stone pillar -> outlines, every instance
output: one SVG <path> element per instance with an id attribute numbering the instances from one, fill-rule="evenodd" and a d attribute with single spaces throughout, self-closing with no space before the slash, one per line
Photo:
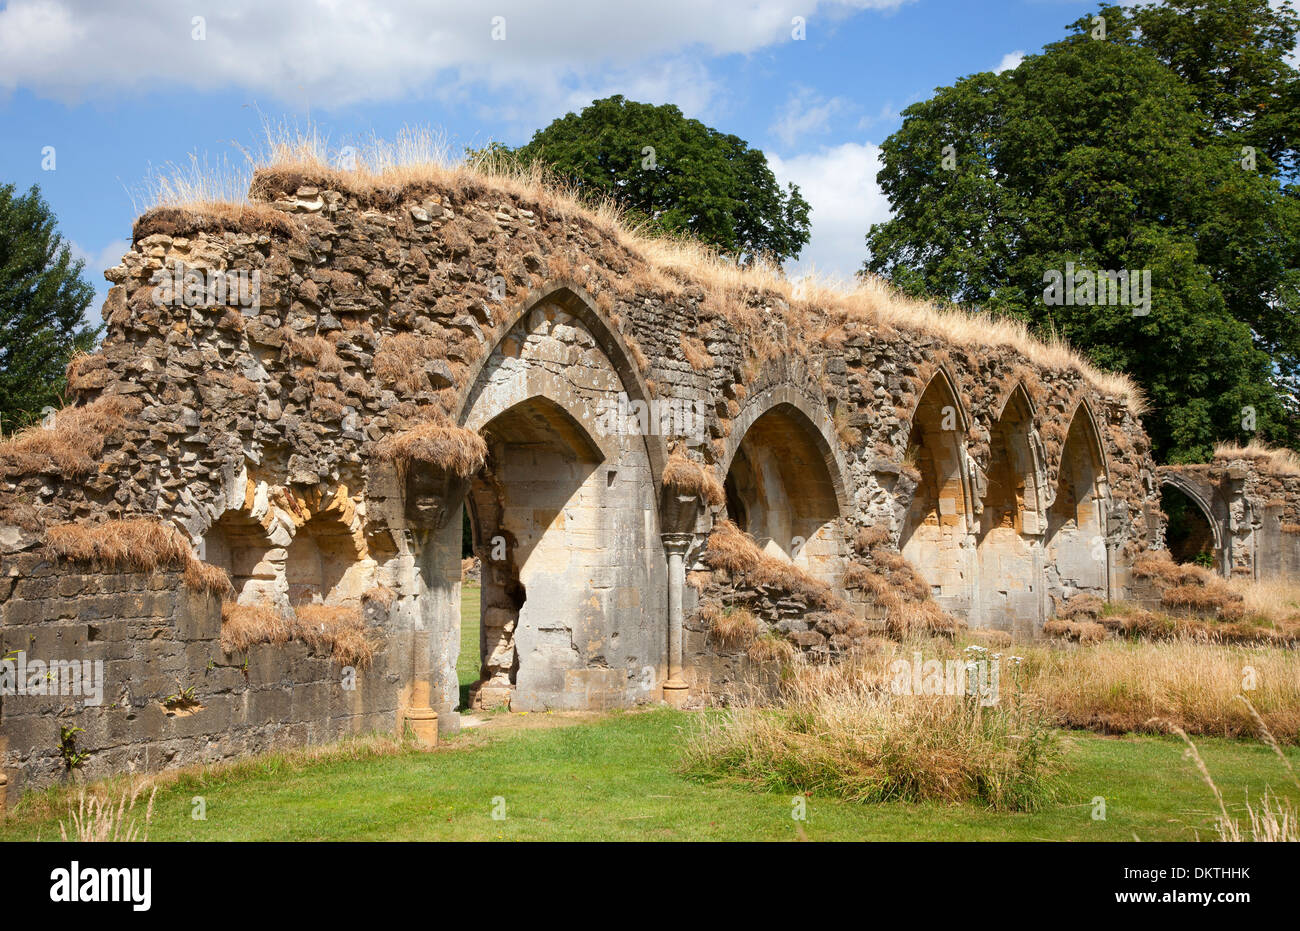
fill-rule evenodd
<path id="1" fill-rule="evenodd" d="M 685 579 L 685 558 L 693 538 L 690 533 L 667 533 L 662 535 L 663 544 L 668 560 L 668 582 L 669 588 L 668 611 L 668 678 L 663 687 L 664 700 L 673 707 L 683 707 L 689 693 L 689 688 L 682 676 L 683 652 L 683 590 Z"/>
<path id="2" fill-rule="evenodd" d="M 422 746 L 430 748 L 435 747 L 438 741 L 438 714 L 430 705 L 431 688 L 428 682 L 417 679 L 413 684 L 409 706 L 402 711 L 403 727 L 409 725 L 415 738 Z"/>

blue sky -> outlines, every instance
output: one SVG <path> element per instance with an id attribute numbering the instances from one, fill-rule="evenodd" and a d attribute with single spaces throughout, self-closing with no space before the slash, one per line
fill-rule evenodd
<path id="1" fill-rule="evenodd" d="M 238 146 L 257 147 L 265 121 L 315 125 L 336 146 L 374 134 L 391 138 L 402 126 L 428 126 L 444 134 L 452 151 L 493 139 L 516 145 L 557 116 L 614 92 L 652 103 L 674 102 L 690 115 L 763 148 L 779 178 L 799 183 L 812 206 L 812 241 L 797 265 L 847 277 L 862 263 L 866 227 L 888 215 L 888 205 L 874 185 L 879 143 L 898 126 L 900 110 L 963 75 L 1006 67 L 1062 36 L 1068 23 L 1095 10 L 1097 4 L 1062 0 L 655 0 L 475 0 L 433 3 L 408 0 L 10 0 L 0 4 L 0 183 L 39 184 L 102 294 L 107 289 L 99 274 L 124 252 L 151 172 L 196 155 L 240 172 L 246 162 Z M 803 17 L 806 39 L 794 39 L 795 17 Z M 504 19 L 504 39 L 492 38 L 496 16 Z M 41 167 L 49 146 L 54 149 L 54 171 Z"/>

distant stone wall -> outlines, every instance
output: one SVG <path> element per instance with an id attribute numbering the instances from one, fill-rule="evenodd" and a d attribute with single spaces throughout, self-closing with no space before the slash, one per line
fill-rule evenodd
<path id="1" fill-rule="evenodd" d="M 1247 449 L 1223 452 L 1210 463 L 1159 467 L 1160 483 L 1178 490 L 1202 513 L 1210 527 L 1212 545 L 1220 572 L 1229 577 L 1260 579 L 1300 575 L 1300 469 L 1281 452 L 1257 452 Z"/>
<path id="2" fill-rule="evenodd" d="M 382 649 L 369 666 L 354 672 L 298 643 L 256 645 L 230 654 L 221 647 L 221 605 L 217 597 L 188 590 L 178 572 L 105 573 L 59 564 L 35 554 L 0 556 L 0 655 L 9 660 L 0 670 L 9 687 L 0 694 L 0 771 L 7 779 L 0 800 L 15 801 L 23 789 L 47 786 L 72 777 L 61 744 L 62 728 L 73 728 L 71 752 L 85 755 L 75 772 L 80 779 L 217 761 L 259 751 L 331 740 L 343 735 L 396 729 L 400 676 L 390 667 L 391 649 Z M 51 660 L 79 662 L 78 677 L 63 669 L 50 670 Z M 181 699 L 188 689 L 196 704 Z"/>

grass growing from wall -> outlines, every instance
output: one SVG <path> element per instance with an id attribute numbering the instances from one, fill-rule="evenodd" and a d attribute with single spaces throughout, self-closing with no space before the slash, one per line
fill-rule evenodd
<path id="1" fill-rule="evenodd" d="M 312 761 L 277 754 L 240 763 L 235 770 L 183 777 L 159 788 L 150 829 L 150 840 L 695 840 L 869 840 L 1092 840 L 1105 841 L 1214 839 L 1218 805 L 1176 737 L 1105 737 L 1080 733 L 1067 735 L 1066 766 L 1059 798 L 1035 812 L 996 812 L 976 804 L 898 803 L 866 804 L 815 796 L 807 801 L 807 822 L 794 821 L 790 795 L 686 778 L 679 771 L 684 738 L 700 726 L 697 715 L 658 709 L 648 713 L 619 713 L 567 726 L 468 731 L 429 754 L 399 749 L 384 754 Z M 1265 785 L 1294 802 L 1300 795 L 1274 753 L 1258 742 L 1203 738 L 1196 743 L 1231 812 L 1240 815 L 1262 796 Z M 0 825 L 0 839 L 58 839 L 58 824 L 47 811 L 38 821 L 19 812 Z M 207 800 L 207 821 L 191 821 L 191 799 L 198 794 Z M 492 820 L 493 797 L 506 799 L 506 820 Z M 1105 820 L 1093 820 L 1096 797 L 1105 798 Z M 1293 765 L 1300 764 L 1300 750 L 1287 749 Z M 559 724 L 563 716 L 537 716 Z"/>

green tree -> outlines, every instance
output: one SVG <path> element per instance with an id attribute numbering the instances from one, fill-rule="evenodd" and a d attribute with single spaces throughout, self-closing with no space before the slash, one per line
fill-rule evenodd
<path id="1" fill-rule="evenodd" d="M 74 352 L 92 349 L 100 328 L 86 326 L 82 316 L 94 297 L 94 289 L 82 276 L 84 261 L 72 259 L 69 246 L 56 231 L 56 219 L 35 185 L 25 195 L 16 196 L 13 184 L 0 186 L 0 428 L 7 432 L 34 420 L 45 405 L 56 405 L 64 387 L 64 369 Z"/>
<path id="2" fill-rule="evenodd" d="M 1243 164 L 1244 121 L 1223 110 L 1207 114 L 1202 101 L 1218 95 L 1190 81 L 1165 60 L 1185 60 L 1171 29 L 1160 33 L 1163 52 L 1144 47 L 1137 21 L 1159 7 L 1138 7 L 1130 20 L 1123 9 L 1106 6 L 1106 39 L 1094 39 L 1092 16 L 1075 23 L 1076 33 L 1003 74 L 974 74 L 905 110 L 903 126 L 885 142 L 879 182 L 894 207 L 894 218 L 870 228 L 865 270 L 884 275 L 909 294 L 954 300 L 1025 320 L 1039 333 L 1057 332 L 1101 366 L 1130 373 L 1146 389 L 1154 407 L 1146 422 L 1158 455 L 1177 462 L 1207 457 L 1215 439 L 1244 439 L 1243 410 L 1249 408 L 1264 439 L 1290 444 L 1298 438 L 1288 390 L 1300 363 L 1300 333 L 1295 324 L 1299 212 L 1278 168 L 1286 150 L 1260 136 L 1261 159 L 1252 170 Z M 1054 304 L 1046 300 L 1051 271 L 1064 272 L 1070 262 L 1080 269 L 1151 271 L 1150 313 L 1124 305 Z M 1264 0 L 1221 0 L 1259 14 L 1206 54 L 1228 60 L 1231 48 L 1256 48 L 1273 21 Z M 1279 74 L 1272 66 L 1255 71 L 1266 84 Z M 1179 6 L 1212 7 L 1189 0 Z"/>
<path id="3" fill-rule="evenodd" d="M 798 256 L 809 237 L 809 206 L 793 183 L 782 190 L 762 153 L 734 135 L 724 134 L 684 116 L 676 106 L 643 104 L 617 96 L 595 101 L 579 114 L 570 113 L 550 123 L 514 154 L 525 164 L 538 160 L 585 196 L 612 198 L 633 217 L 669 234 L 689 234 L 745 262 L 763 256 L 779 261 Z"/>

